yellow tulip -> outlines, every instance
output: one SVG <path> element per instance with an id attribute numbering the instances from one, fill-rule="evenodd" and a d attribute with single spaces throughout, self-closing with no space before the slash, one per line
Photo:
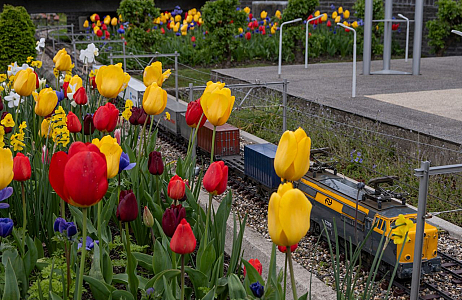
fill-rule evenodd
<path id="1" fill-rule="evenodd" d="M 346 9 L 343 13 L 343 17 L 346 19 L 348 19 L 350 15 L 350 12 L 347 10 Z"/>
<path id="2" fill-rule="evenodd" d="M 266 11 L 262 11 L 260 15 L 261 19 L 265 19 L 267 16 L 267 12 Z"/>
<path id="3" fill-rule="evenodd" d="M 186 33 L 188 28 L 188 25 L 187 24 L 183 24 L 181 27 L 181 32 L 184 33 L 182 32 Z"/>
<path id="4" fill-rule="evenodd" d="M 85 20 L 84 24 L 83 25 L 84 28 L 88 28 L 89 27 L 89 23 L 88 20 Z"/>
<path id="5" fill-rule="evenodd" d="M 271 28 L 271 34 L 273 34 L 273 36 L 276 32 L 276 28 L 277 27 L 273 26 Z"/>
<path id="6" fill-rule="evenodd" d="M 334 19 L 334 21 L 337 17 L 338 16 L 337 11 L 334 11 L 332 14 L 332 19 Z"/>
<path id="7" fill-rule="evenodd" d="M 95 79 L 97 86 L 97 88 L 101 95 L 108 98 L 116 98 L 119 93 L 127 86 L 131 76 L 123 72 L 121 62 L 115 65 L 103 66 L 99 69 Z"/>
<path id="8" fill-rule="evenodd" d="M 90 16 L 90 20 L 93 22 L 95 22 L 96 13 L 95 13 Z"/>
<path id="9" fill-rule="evenodd" d="M 318 10 L 314 13 L 314 17 L 318 17 L 320 15 L 320 11 Z"/>
<path id="10" fill-rule="evenodd" d="M 93 30 L 95 35 L 96 35 L 98 30 L 100 30 L 100 27 L 96 26 L 93 28 Z"/>
<path id="11" fill-rule="evenodd" d="M 142 105 L 147 114 L 152 115 L 156 115 L 161 114 L 164 110 L 166 106 L 167 102 L 167 94 L 165 90 L 158 86 L 156 82 L 154 82 L 146 88 L 143 98 Z"/>
<path id="12" fill-rule="evenodd" d="M 53 59 L 53 61 L 55 64 L 55 68 L 59 71 L 67 71 L 71 69 L 72 68 L 72 64 L 70 55 L 67 52 L 65 48 L 62 49 L 58 51 L 58 52 Z"/>
<path id="13" fill-rule="evenodd" d="M 355 29 L 359 26 L 357 22 L 358 21 L 355 21 L 350 25 Z"/>
<path id="14" fill-rule="evenodd" d="M 33 93 L 34 99 L 36 103 L 35 108 L 35 113 L 40 116 L 44 117 L 52 113 L 54 110 L 58 102 L 58 98 L 56 92 L 51 89 L 53 88 L 46 88 L 41 90 L 39 94 L 35 92 Z"/>
<path id="15" fill-rule="evenodd" d="M 181 15 L 177 14 L 175 17 L 175 21 L 177 22 L 181 21 L 182 17 L 181 19 Z"/>
<path id="16" fill-rule="evenodd" d="M 289 131 L 284 132 L 279 142 L 274 161 L 274 167 L 277 175 L 280 177 L 289 181 L 296 181 L 306 174 L 309 168 L 310 160 L 309 161 L 310 156 L 311 140 L 306 134 L 304 130 L 299 127 L 295 132 Z"/>
<path id="17" fill-rule="evenodd" d="M 328 17 L 326 13 L 325 12 L 321 18 L 321 21 L 325 22 L 325 20 L 326 22 Z"/>
<path id="18" fill-rule="evenodd" d="M 29 96 L 36 88 L 36 82 L 37 78 L 35 73 L 29 68 L 17 72 L 16 79 L 15 79 L 13 87 L 16 93 L 17 93 L 22 96 Z"/>
<path id="19" fill-rule="evenodd" d="M 96 25 L 97 27 L 101 27 L 101 25 L 102 25 L 100 20 L 97 20 Z"/>
<path id="20" fill-rule="evenodd" d="M 344 21 L 343 24 L 344 25 L 349 27 L 351 25 L 346 21 Z"/>
<path id="21" fill-rule="evenodd" d="M 52 135 L 52 133 L 50 127 L 50 120 L 49 118 L 47 119 L 43 119 L 42 123 L 41 124 L 41 130 L 40 128 L 39 135 L 42 137 L 51 137 Z"/>
<path id="22" fill-rule="evenodd" d="M 249 14 L 251 10 L 250 9 L 249 7 L 245 7 L 243 10 L 248 14 Z"/>
<path id="23" fill-rule="evenodd" d="M 13 170 L 13 156 L 11 150 L 7 148 L 1 148 L 0 151 L 0 190 L 4 189 L 6 187 L 10 184 L 12 180 L 14 175 Z"/>
<path id="24" fill-rule="evenodd" d="M 334 21 L 335 23 L 339 23 L 341 21 L 341 17 L 339 16 L 337 16 Z"/>
<path id="25" fill-rule="evenodd" d="M 118 21 L 116 17 L 113 17 L 111 20 L 111 24 L 112 26 L 116 26 L 118 23 Z"/>
<path id="26" fill-rule="evenodd" d="M 109 25 L 111 21 L 111 19 L 109 15 L 107 15 L 104 20 L 104 24 Z"/>
<path id="27" fill-rule="evenodd" d="M 279 19 L 281 19 L 281 13 L 278 9 L 275 13 L 275 17 Z"/>
<path id="28" fill-rule="evenodd" d="M 69 85 L 67 91 L 67 93 L 72 93 L 71 86 L 75 85 L 74 92 L 78 90 L 79 88 L 83 86 L 83 82 L 81 78 L 78 75 L 74 75 L 69 81 Z"/>
<path id="29" fill-rule="evenodd" d="M 204 113 L 207 118 L 209 122 L 215 126 L 220 126 L 226 123 L 232 111 L 235 100 L 235 96 L 231 96 L 231 92 L 229 88 L 224 88 L 225 84 L 220 82 L 214 83 L 211 81 L 209 81 L 206 88 L 202 94 L 200 103 Z"/>
<path id="30" fill-rule="evenodd" d="M 193 16 L 192 15 L 188 15 L 186 19 L 187 24 L 188 23 L 191 23 L 193 20 Z"/>
<path id="31" fill-rule="evenodd" d="M 243 32 L 243 28 L 241 27 L 239 27 L 238 30 L 239 33 L 242 33 Z"/>
<path id="32" fill-rule="evenodd" d="M 343 8 L 341 7 L 338 8 L 338 13 L 341 14 L 343 13 Z"/>
<path id="33" fill-rule="evenodd" d="M 92 144 L 95 144 L 99 148 L 100 152 L 104 154 L 106 158 L 107 166 L 107 178 L 109 179 L 114 177 L 118 174 L 119 170 L 119 166 L 120 158 L 122 153 L 122 149 L 118 143 L 117 144 L 117 139 L 107 135 L 100 140 L 96 138 L 92 140 Z"/>
<path id="34" fill-rule="evenodd" d="M 200 15 L 199 14 L 195 14 L 193 20 L 194 18 L 194 22 L 198 22 L 198 21 L 200 17 Z"/>
<path id="35" fill-rule="evenodd" d="M 14 121 L 11 113 L 9 113 L 1 120 L 0 124 L 4 126 L 5 127 L 10 127 L 10 128 L 15 126 L 15 122 Z"/>
<path id="36" fill-rule="evenodd" d="M 166 70 L 163 74 L 162 71 L 162 63 L 158 61 L 157 61 L 146 67 L 143 73 L 143 81 L 146 87 L 150 86 L 153 82 L 156 82 L 159 87 L 162 87 L 163 82 L 168 79 L 171 73 L 170 69 Z"/>
<path id="37" fill-rule="evenodd" d="M 280 185 L 277 191 L 271 195 L 268 207 L 268 231 L 273 242 L 274 243 L 280 246 L 289 246 L 297 244 L 306 234 L 310 227 L 310 216 L 312 205 L 303 193 L 299 189 L 294 189 L 292 183 L 286 183 Z"/>

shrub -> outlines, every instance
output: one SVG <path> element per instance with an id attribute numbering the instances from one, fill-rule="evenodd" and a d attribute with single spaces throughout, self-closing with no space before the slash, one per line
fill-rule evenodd
<path id="1" fill-rule="evenodd" d="M 428 36 L 429 40 L 428 44 L 432 47 L 432 51 L 439 55 L 443 55 L 446 49 L 455 41 L 461 39 L 450 32 L 453 29 L 462 30 L 462 4 L 460 1 L 448 0 L 439 0 L 437 3 L 438 7 L 437 18 L 426 23 L 426 27 L 428 28 L 429 32 Z"/>
<path id="2" fill-rule="evenodd" d="M 34 36 L 35 32 L 35 28 L 31 20 L 29 15 L 24 7 L 18 6 L 4 5 L 2 13 L 0 15 L 0 69 L 5 70 L 9 64 L 16 61 L 19 64 L 26 63 L 27 57 L 36 55 L 35 45 L 36 43 Z"/>
<path id="3" fill-rule="evenodd" d="M 231 53 L 238 47 L 239 41 L 233 37 L 238 35 L 238 27 L 244 27 L 246 19 L 246 12 L 236 9 L 239 4 L 239 0 L 218 0 L 216 1 L 209 1 L 201 8 L 205 29 L 209 32 L 206 36 L 206 41 L 209 45 L 212 53 L 216 56 L 219 61 L 226 60 L 228 63 L 231 59 Z"/>

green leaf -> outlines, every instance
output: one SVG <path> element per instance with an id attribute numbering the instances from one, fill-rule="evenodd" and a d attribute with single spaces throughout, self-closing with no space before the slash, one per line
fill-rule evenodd
<path id="1" fill-rule="evenodd" d="M 196 298 L 201 298 L 203 295 L 203 291 L 198 288 L 204 287 L 208 287 L 208 279 L 206 275 L 200 271 L 189 267 L 185 267 L 185 271 L 187 274 L 193 285 Z"/>
<path id="2" fill-rule="evenodd" d="M 121 290 L 117 290 L 113 291 L 111 295 L 112 295 L 112 299 L 117 300 L 135 300 L 132 294 L 127 291 Z"/>
<path id="3" fill-rule="evenodd" d="M 168 300 L 176 300 L 172 293 L 172 290 L 169 285 L 164 275 L 162 278 L 164 289 L 164 297 Z"/>
<path id="4" fill-rule="evenodd" d="M 80 209 L 71 205 L 68 205 L 68 207 L 71 213 L 75 219 L 78 225 L 78 228 L 83 228 L 83 222 L 82 224 L 83 216 L 83 215 Z M 97 232 L 90 219 L 89 220 L 87 216 L 87 230 L 88 234 L 96 234 Z"/>
<path id="5" fill-rule="evenodd" d="M 243 265 L 244 264 L 246 271 L 246 275 L 244 281 L 244 285 L 247 292 L 247 293 L 251 294 L 250 285 L 250 284 L 254 283 L 258 281 L 262 284 L 264 284 L 264 280 L 263 279 L 256 269 L 247 261 L 246 260 L 242 260 Z"/>
<path id="6" fill-rule="evenodd" d="M 241 256 L 242 243 L 245 226 L 247 218 L 247 213 L 241 223 L 240 219 L 239 222 L 240 225 L 239 234 L 237 234 L 236 217 L 234 214 L 233 242 L 233 244 L 230 262 L 228 270 L 228 275 L 236 270 L 239 259 Z"/>
<path id="7" fill-rule="evenodd" d="M 108 299 L 110 295 L 115 289 L 113 286 L 107 284 L 103 281 L 101 281 L 90 276 L 84 275 L 83 278 L 90 286 L 90 288 L 94 298 L 103 300 Z"/>
<path id="8" fill-rule="evenodd" d="M 153 272 L 153 256 L 147 254 L 136 252 L 132 252 L 133 255 L 137 260 L 140 266 L 146 269 L 150 272 Z"/>
<path id="9" fill-rule="evenodd" d="M 216 256 L 215 250 L 214 247 L 214 240 L 213 240 L 209 242 L 205 248 L 202 253 L 198 252 L 196 260 L 196 265 L 198 270 L 207 275 L 209 275 L 212 269 L 213 263 L 215 262 Z"/>
<path id="10" fill-rule="evenodd" d="M 228 276 L 229 296 L 231 300 L 237 299 L 236 300 L 246 299 L 247 295 L 247 294 L 244 287 L 239 279 L 236 274 L 232 274 Z"/>
<path id="11" fill-rule="evenodd" d="M 299 296 L 299 300 L 307 300 L 308 298 L 308 293 L 306 293 L 300 297 Z"/>
<path id="12" fill-rule="evenodd" d="M 45 257 L 44 256 L 44 251 L 42 243 L 37 237 L 35 237 L 34 242 L 35 245 L 37 250 L 38 257 L 37 259 Z"/>
<path id="13" fill-rule="evenodd" d="M 130 252 L 130 256 L 128 260 L 127 266 L 128 282 L 128 286 L 132 294 L 132 295 L 136 296 L 139 284 L 139 282 L 138 278 L 136 274 L 137 261 L 135 257 Z"/>
<path id="14" fill-rule="evenodd" d="M 202 299 L 203 300 L 211 300 L 215 299 L 215 290 L 216 288 L 215 287 L 211 289 Z"/>
<path id="15" fill-rule="evenodd" d="M 62 300 L 62 298 L 51 291 L 49 292 L 50 298 L 52 300 Z"/>
<path id="16" fill-rule="evenodd" d="M 96 242 L 94 245 L 93 254 L 93 258 L 91 268 L 89 272 L 89 276 L 90 276 L 101 281 L 105 279 L 104 278 L 101 270 L 100 253 L 100 248 L 98 244 Z"/>
<path id="17" fill-rule="evenodd" d="M 158 274 L 158 273 L 172 268 L 172 262 L 169 254 L 158 240 L 156 240 L 156 242 L 154 246 L 154 250 L 152 258 L 152 269 L 154 272 L 154 274 Z"/>
<path id="18" fill-rule="evenodd" d="M 146 289 L 152 287 L 156 288 L 161 280 L 160 279 L 165 276 L 167 279 L 168 280 L 169 280 L 174 277 L 178 276 L 181 274 L 180 270 L 174 269 L 168 269 L 170 270 L 165 270 L 157 274 L 147 282 L 145 287 Z"/>
<path id="19" fill-rule="evenodd" d="M 5 282 L 4 291 L 2 299 L 5 300 L 19 300 L 20 298 L 20 294 L 17 280 L 16 275 L 13 269 L 10 258 L 9 258 L 6 265 L 5 274 Z"/>
<path id="20" fill-rule="evenodd" d="M 103 254 L 103 276 L 106 283 L 110 284 L 112 283 L 113 273 L 112 261 L 108 253 L 105 249 L 103 249 L 104 253 Z"/>

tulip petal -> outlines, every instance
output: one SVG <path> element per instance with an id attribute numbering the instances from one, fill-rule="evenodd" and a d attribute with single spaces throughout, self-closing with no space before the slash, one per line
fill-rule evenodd
<path id="1" fill-rule="evenodd" d="M 304 137 L 298 144 L 297 154 L 293 163 L 294 169 L 294 177 L 292 178 L 288 178 L 286 179 L 291 180 L 295 181 L 298 180 L 305 175 L 308 171 L 310 164 L 310 157 L 311 139 L 308 137 Z"/>
<path id="2" fill-rule="evenodd" d="M 288 169 L 292 166 L 293 161 L 296 156 L 297 152 L 297 148 L 296 138 L 294 133 L 290 131 L 286 131 L 282 135 L 278 145 L 274 161 L 274 167 L 277 175 L 282 178 L 287 178 L 285 173 L 293 173 L 293 171 Z"/>
<path id="3" fill-rule="evenodd" d="M 303 193 L 297 189 L 293 189 L 286 192 L 282 197 L 279 203 L 279 218 L 282 229 L 287 239 L 287 244 L 284 246 L 288 246 L 296 244 L 306 235 L 310 227 L 310 216 L 312 205 Z"/>
<path id="4" fill-rule="evenodd" d="M 216 192 L 218 196 L 219 195 L 225 192 L 227 187 L 228 175 L 228 167 L 226 166 L 224 166 L 222 170 L 222 176 L 221 180 L 219 184 L 216 188 Z"/>
<path id="5" fill-rule="evenodd" d="M 281 241 L 280 237 L 282 232 L 282 227 L 280 223 L 279 216 L 279 209 L 281 198 L 281 196 L 277 193 L 273 193 L 271 196 L 268 206 L 268 231 L 271 238 L 274 243 L 278 245 L 285 245 Z"/>
<path id="6" fill-rule="evenodd" d="M 220 162 L 216 162 L 211 164 L 207 170 L 204 176 L 203 181 L 204 188 L 210 193 L 211 193 L 217 190 L 217 188 L 221 181 L 223 176 L 222 167 L 219 163 L 225 164 L 221 160 Z"/>
<path id="7" fill-rule="evenodd" d="M 68 193 L 66 187 L 64 183 L 64 170 L 69 158 L 65 152 L 62 151 L 55 153 L 52 157 L 50 164 L 49 175 L 49 180 L 50 184 L 60 198 L 67 202 L 68 202 Z M 68 151 L 71 152 L 72 146 L 77 143 L 73 143 Z M 85 146 L 85 144 L 81 143 L 82 144 Z"/>

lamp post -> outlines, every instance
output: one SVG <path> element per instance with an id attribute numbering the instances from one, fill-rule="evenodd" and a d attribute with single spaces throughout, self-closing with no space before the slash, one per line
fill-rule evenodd
<path id="1" fill-rule="evenodd" d="M 356 32 L 354 28 L 347 26 L 342 23 L 337 23 L 337 25 L 338 25 L 354 32 L 354 36 L 353 53 L 353 70 L 352 89 L 352 96 L 354 99 L 356 92 Z"/>
<path id="2" fill-rule="evenodd" d="M 306 37 L 305 42 L 306 40 L 305 47 L 305 68 L 309 67 L 308 66 L 308 46 L 309 28 L 309 23 L 318 19 L 322 17 L 325 14 L 321 14 L 318 16 L 307 20 L 306 25 Z"/>
<path id="3" fill-rule="evenodd" d="M 408 57 L 409 39 L 409 19 L 403 15 L 402 14 L 398 14 L 399 17 L 405 20 L 406 20 L 407 27 L 406 30 L 406 41 L 405 58 L 405 62 L 408 62 Z"/>
<path id="4" fill-rule="evenodd" d="M 298 22 L 302 20 L 302 18 L 298 18 L 296 19 L 282 23 L 280 29 L 279 47 L 279 51 L 278 70 L 278 78 L 282 77 L 281 76 L 281 72 L 282 56 L 282 40 L 283 26 L 287 24 Z"/>

